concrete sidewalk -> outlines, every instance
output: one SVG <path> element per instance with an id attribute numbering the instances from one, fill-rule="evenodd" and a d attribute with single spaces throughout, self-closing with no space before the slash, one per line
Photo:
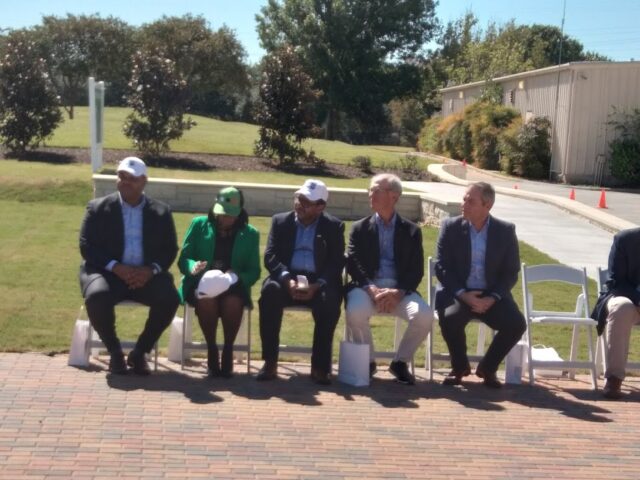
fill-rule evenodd
<path id="1" fill-rule="evenodd" d="M 548 379 L 535 386 L 508 386 L 498 391 L 486 389 L 473 377 L 462 387 L 445 387 L 436 382 L 420 381 L 412 387 L 396 384 L 386 375 L 379 375 L 370 388 L 352 388 L 338 383 L 322 389 L 308 381 L 308 366 L 294 365 L 280 370 L 281 379 L 274 382 L 256 382 L 254 377 L 240 373 L 230 380 L 203 380 L 201 366 L 185 373 L 163 360 L 158 373 L 149 377 L 107 375 L 102 361 L 85 370 L 66 366 L 67 355 L 17 354 L 0 353 L 0 479 L 259 478 L 264 479 L 419 478 L 457 478 L 494 479 L 505 478 L 636 479 L 640 470 L 640 445 L 638 441 L 640 384 L 637 379 L 624 384 L 628 394 L 621 402 L 606 402 L 591 390 L 586 376 L 576 380 Z"/>
<path id="2" fill-rule="evenodd" d="M 640 226 L 640 190 L 632 191 L 605 189 L 606 209 L 598 208 L 601 192 L 600 188 L 584 186 L 578 186 L 538 181 L 525 180 L 479 169 L 469 165 L 463 166 L 461 162 L 447 159 L 447 163 L 429 165 L 428 171 L 442 181 L 463 186 L 472 181 L 486 181 L 493 184 L 498 193 L 533 200 L 545 202 L 586 218 L 590 221 L 615 233 L 622 229 Z M 575 193 L 575 201 L 569 198 L 572 188 Z"/>

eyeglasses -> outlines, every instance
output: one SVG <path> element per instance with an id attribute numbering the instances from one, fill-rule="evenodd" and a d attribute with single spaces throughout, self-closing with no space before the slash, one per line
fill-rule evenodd
<path id="1" fill-rule="evenodd" d="M 319 203 L 317 202 L 312 202 L 306 198 L 300 195 L 296 195 L 294 198 L 294 201 L 306 209 L 314 207 L 319 205 Z"/>
<path id="2" fill-rule="evenodd" d="M 389 188 L 385 188 L 378 186 L 374 186 L 376 187 L 370 187 L 368 190 L 371 194 L 379 192 L 388 192 L 392 190 Z"/>

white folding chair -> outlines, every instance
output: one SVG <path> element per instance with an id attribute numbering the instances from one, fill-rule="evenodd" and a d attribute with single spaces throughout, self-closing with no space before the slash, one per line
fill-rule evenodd
<path id="1" fill-rule="evenodd" d="M 184 308 L 184 314 L 182 326 L 182 334 L 181 338 L 182 342 L 181 351 L 181 369 L 184 369 L 185 362 L 190 356 L 190 351 L 197 350 L 207 351 L 208 347 L 205 341 L 193 341 L 193 334 L 192 325 L 195 314 L 195 308 L 185 301 Z M 239 330 L 234 343 L 234 357 L 239 358 L 238 353 L 243 354 L 246 361 L 247 369 L 247 373 L 250 373 L 251 339 L 251 309 L 245 307 Z M 218 344 L 219 349 L 223 348 L 223 344 Z"/>
<path id="2" fill-rule="evenodd" d="M 439 320 L 435 306 L 435 298 L 436 290 L 438 285 L 435 273 L 435 266 L 436 260 L 432 257 L 428 257 L 427 266 L 427 289 L 428 303 L 434 312 L 434 320 L 432 328 L 428 335 L 426 340 L 425 363 L 425 368 L 429 373 L 429 380 L 433 380 L 433 361 L 445 361 L 450 362 L 450 355 L 447 353 L 433 353 L 433 335 L 436 324 Z M 477 363 L 483 358 L 485 350 L 486 334 L 489 327 L 482 322 L 475 319 L 471 321 L 478 323 L 478 336 L 476 348 L 476 354 L 468 356 L 470 362 Z"/>
<path id="3" fill-rule="evenodd" d="M 99 353 L 106 348 L 96 332 L 89 322 L 89 332 L 88 336 L 87 349 L 90 350 L 90 355 L 97 359 Z M 117 304 L 116 307 L 127 307 L 131 308 L 136 307 L 141 307 L 148 308 L 148 307 L 135 301 L 125 300 Z M 121 340 L 121 345 L 124 350 L 131 350 L 136 346 L 136 341 L 130 340 Z M 158 347 L 157 341 L 153 348 L 154 356 L 154 371 L 157 371 L 158 363 Z"/>
<path id="4" fill-rule="evenodd" d="M 589 317 L 588 296 L 588 279 L 585 268 L 579 269 L 559 264 L 528 266 L 522 263 L 522 272 L 523 300 L 527 329 L 526 337 L 529 378 L 530 384 L 535 384 L 535 367 L 546 369 L 544 370 L 574 371 L 578 369 L 590 369 L 593 389 L 597 389 L 597 373 L 593 342 L 593 328 L 598 324 Z M 573 326 L 569 360 L 548 361 L 533 359 L 532 325 L 549 325 L 547 324 L 566 325 Z M 530 285 L 541 282 L 562 282 L 580 287 L 581 292 L 577 295 L 575 311 L 546 311 L 534 309 L 534 300 Z M 579 336 L 581 328 L 587 331 L 587 340 L 588 360 L 582 361 L 578 359 Z"/>
<path id="5" fill-rule="evenodd" d="M 607 350 L 606 328 L 599 338 L 598 345 L 598 349 L 596 353 L 597 363 L 598 366 L 602 365 L 602 374 L 606 372 L 607 367 L 606 348 Z M 597 267 L 597 281 L 598 293 L 604 292 L 604 286 L 609 276 L 609 271 L 605 268 Z M 640 369 L 640 362 L 631 362 L 627 361 L 626 369 L 635 370 Z M 640 328 L 640 325 L 636 325 L 635 328 Z M 602 357 L 600 363 L 600 357 Z"/>

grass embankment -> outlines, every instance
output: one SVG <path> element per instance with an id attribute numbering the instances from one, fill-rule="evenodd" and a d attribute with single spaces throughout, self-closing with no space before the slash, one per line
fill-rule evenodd
<path id="1" fill-rule="evenodd" d="M 78 250 L 78 235 L 85 205 L 92 193 L 88 167 L 75 165 L 52 165 L 28 162 L 1 161 L 0 166 L 0 272 L 0 351 L 30 351 L 59 352 L 68 350 L 72 328 L 82 302 L 77 281 L 77 274 L 80 257 Z M 310 345 L 312 323 L 306 314 L 292 314 L 283 322 L 282 343 Z M 539 306 L 546 309 L 572 308 L 577 291 L 563 284 L 536 292 L 544 300 Z M 546 327 L 534 330 L 535 342 L 553 346 L 567 358 L 571 332 L 566 327 Z M 119 316 L 118 328 L 122 338 L 132 338 L 140 331 L 144 317 L 138 308 Z M 391 321 L 383 319 L 373 321 L 374 335 L 378 346 L 390 349 L 393 341 Z M 521 242 L 521 259 L 528 264 L 556 263 L 553 259 Z M 434 254 L 437 229 L 424 227 L 425 256 Z M 250 220 L 260 230 L 262 251 L 266 243 L 270 219 L 263 217 L 255 217 Z M 180 240 L 194 214 L 179 213 L 174 216 Z M 260 346 L 256 311 L 253 316 L 253 356 L 260 357 Z M 437 327 L 435 337 L 435 348 L 440 351 L 446 350 Z M 520 282 L 513 289 L 514 297 L 521 303 L 522 291 Z M 342 337 L 344 315 L 336 331 L 337 340 Z M 259 294 L 259 283 L 253 288 L 253 297 L 256 302 Z M 167 348 L 168 330 L 161 341 L 161 347 Z M 423 362 L 425 352 L 421 349 L 417 357 L 419 364 Z M 470 345 L 475 339 L 475 331 L 469 331 Z M 172 269 L 177 283 L 179 275 L 174 265 Z M 596 286 L 591 282 L 592 304 Z M 632 350 L 637 351 L 638 340 L 634 340 Z M 427 292 L 424 281 L 419 291 Z M 277 183 L 292 183 L 279 178 Z M 302 179 L 296 178 L 293 184 L 299 184 Z M 175 170 L 176 177 L 182 173 Z"/>
<path id="2" fill-rule="evenodd" d="M 252 156 L 254 143 L 258 138 L 258 126 L 239 122 L 228 122 L 192 115 L 192 117 L 198 124 L 185 133 L 182 139 L 171 143 L 171 150 L 175 152 L 189 152 Z M 303 145 L 306 150 L 313 149 L 318 157 L 332 163 L 348 164 L 353 157 L 360 155 L 369 156 L 376 167 L 382 164 L 395 164 L 401 156 L 413 149 L 403 147 L 351 145 L 343 142 L 309 139 Z M 87 107 L 76 107 L 74 119 L 70 121 L 65 114 L 64 122 L 60 125 L 47 145 L 54 147 L 89 147 L 89 124 Z M 105 109 L 104 124 L 104 148 L 113 149 L 132 149 L 132 142 L 122 134 L 122 126 L 130 110 L 122 107 L 109 107 Z"/>

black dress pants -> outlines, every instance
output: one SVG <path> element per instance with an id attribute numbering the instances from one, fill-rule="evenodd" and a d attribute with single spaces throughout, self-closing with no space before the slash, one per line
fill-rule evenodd
<path id="1" fill-rule="evenodd" d="M 112 272 L 99 270 L 88 267 L 80 270 L 80 283 L 87 311 L 91 324 L 110 353 L 116 353 L 121 351 L 121 345 L 116 333 L 115 322 L 115 305 L 124 300 L 130 300 L 149 306 L 149 313 L 145 326 L 136 343 L 136 350 L 149 353 L 163 332 L 171 324 L 180 302 L 179 295 L 173 283 L 173 278 L 167 271 L 154 276 L 143 287 L 132 290 Z"/>
<path id="2" fill-rule="evenodd" d="M 478 319 L 497 332 L 483 358 L 480 364 L 485 371 L 495 373 L 502 361 L 515 344 L 519 341 L 526 329 L 526 322 L 517 305 L 512 298 L 503 298 L 495 303 L 485 314 L 479 314 L 472 312 L 467 304 L 456 299 L 447 308 L 438 311 L 439 320 L 442 333 L 449 350 L 452 368 L 459 371 L 469 368 L 469 362 L 467 354 L 465 327 L 472 319 Z"/>
<path id="3" fill-rule="evenodd" d="M 277 361 L 279 353 L 280 335 L 284 307 L 295 305 L 306 306 L 311 308 L 314 324 L 311 366 L 327 373 L 331 372 L 332 350 L 334 332 L 340 315 L 340 306 L 342 297 L 338 288 L 325 285 L 318 291 L 313 299 L 307 302 L 299 302 L 292 299 L 287 290 L 281 283 L 268 277 L 263 284 L 259 301 L 260 331 L 262 346 L 262 358 L 266 361 Z"/>

